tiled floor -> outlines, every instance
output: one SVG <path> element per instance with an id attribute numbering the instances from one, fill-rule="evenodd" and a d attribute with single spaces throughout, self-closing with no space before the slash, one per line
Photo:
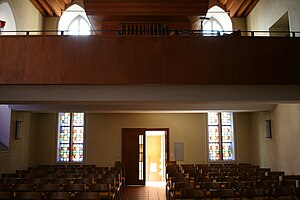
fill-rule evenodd
<path id="1" fill-rule="evenodd" d="M 166 200 L 165 187 L 165 185 L 161 184 L 148 184 L 145 186 L 130 186 L 126 187 L 125 192 L 122 196 L 122 200 Z"/>

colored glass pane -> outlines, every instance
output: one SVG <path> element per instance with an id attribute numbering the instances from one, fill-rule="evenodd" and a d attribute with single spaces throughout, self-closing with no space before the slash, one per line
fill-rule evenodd
<path id="1" fill-rule="evenodd" d="M 230 112 L 222 112 L 221 115 L 222 122 L 221 120 L 222 124 L 223 125 L 231 125 L 232 123 L 232 113 Z"/>
<path id="2" fill-rule="evenodd" d="M 143 168 L 144 169 L 143 165 L 144 165 L 143 159 L 144 155 L 143 151 L 144 145 L 143 146 L 144 140 L 144 139 L 143 135 L 139 135 L 139 180 L 143 180 L 144 178 L 144 172 Z"/>
<path id="3" fill-rule="evenodd" d="M 83 160 L 83 144 L 73 144 L 72 153 L 72 161 L 77 162 L 82 162 Z"/>
<path id="4" fill-rule="evenodd" d="M 70 127 L 60 127 L 59 142 L 62 143 L 69 143 L 70 141 Z"/>
<path id="5" fill-rule="evenodd" d="M 69 144 L 60 144 L 59 147 L 59 158 L 58 160 L 62 162 L 68 162 L 69 160 L 70 152 L 70 148 Z"/>
<path id="6" fill-rule="evenodd" d="M 209 113 L 208 114 L 208 125 L 218 125 L 219 124 L 218 113 L 216 112 L 211 112 Z"/>
<path id="7" fill-rule="evenodd" d="M 59 113 L 59 125 L 62 126 L 70 126 L 70 120 L 71 114 L 69 113 Z"/>
<path id="8" fill-rule="evenodd" d="M 208 113 L 208 130 L 209 152 L 209 160 L 213 161 L 220 160 L 234 160 L 234 147 L 233 118 L 233 114 L 230 112 L 224 112 L 218 113 L 214 112 L 212 113 Z M 222 138 L 219 137 L 222 136 Z M 222 151 L 219 150 L 222 149 Z"/>
<path id="9" fill-rule="evenodd" d="M 58 146 L 58 161 L 63 162 L 83 162 L 84 152 L 84 113 L 59 113 L 59 123 Z"/>
<path id="10" fill-rule="evenodd" d="M 83 143 L 83 139 L 84 135 L 83 136 L 84 132 L 83 134 L 84 130 L 84 127 L 73 127 L 73 133 L 72 135 L 73 139 L 73 143 Z"/>
<path id="11" fill-rule="evenodd" d="M 220 151 L 219 144 L 217 143 L 210 143 L 209 146 L 209 160 L 219 160 L 220 158 Z"/>
<path id="12" fill-rule="evenodd" d="M 230 126 L 222 126 L 222 142 L 232 142 L 232 127 Z"/>
<path id="13" fill-rule="evenodd" d="M 219 142 L 219 130 L 218 126 L 210 126 L 208 127 L 209 131 L 209 142 Z"/>
<path id="14" fill-rule="evenodd" d="M 223 143 L 222 146 L 223 160 L 232 160 L 233 158 L 233 152 L 232 143 Z"/>
<path id="15" fill-rule="evenodd" d="M 84 113 L 73 113 L 72 120 L 73 118 L 73 123 L 72 121 L 73 126 L 84 126 Z"/>

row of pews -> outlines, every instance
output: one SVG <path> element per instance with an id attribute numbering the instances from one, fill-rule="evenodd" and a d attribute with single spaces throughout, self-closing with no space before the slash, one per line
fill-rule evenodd
<path id="1" fill-rule="evenodd" d="M 67 199 L 92 199 L 96 200 L 100 199 L 115 200 L 120 200 L 125 188 L 125 179 L 123 176 L 123 169 L 121 164 L 116 163 L 115 167 L 98 167 L 95 165 L 39 165 L 36 167 L 30 167 L 26 170 L 18 170 L 14 173 L 2 173 L 0 180 L 0 199 L 58 199 L 62 200 Z"/>
<path id="2" fill-rule="evenodd" d="M 285 175 L 285 173 L 281 171 L 272 171 L 268 168 L 262 168 L 247 163 L 235 164 L 187 164 L 179 165 L 174 162 L 169 162 L 166 167 L 166 195 L 168 200 L 181 199 L 283 199 L 285 200 L 300 199 L 300 189 L 299 187 L 300 175 Z"/>

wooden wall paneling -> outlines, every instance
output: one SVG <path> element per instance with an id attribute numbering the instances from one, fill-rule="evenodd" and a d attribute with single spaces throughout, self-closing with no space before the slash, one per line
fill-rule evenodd
<path id="1" fill-rule="evenodd" d="M 47 12 L 44 8 L 40 3 L 38 0 L 30 0 L 32 3 L 36 8 L 37 9 L 38 9 L 40 13 L 44 16 L 48 15 L 47 14 Z"/>
<path id="2" fill-rule="evenodd" d="M 39 2 L 51 17 L 55 16 L 54 15 L 54 13 L 52 9 L 49 5 L 45 0 L 38 0 Z"/>
<path id="3" fill-rule="evenodd" d="M 184 37 L 180 36 L 160 37 L 133 37 L 97 36 L 81 37 L 39 36 L 35 37 L 13 36 L 1 36 L 0 45 L 0 50 L 6 59 L 0 59 L 0 70 L 2 74 L 0 78 L 0 84 L 300 84 L 297 62 L 300 45 L 300 38 L 224 37 L 204 37 L 190 36 Z M 282 66 L 286 66 L 283 71 Z"/>
<path id="4" fill-rule="evenodd" d="M 146 16 L 190 16 L 197 15 L 195 16 L 205 15 L 207 11 L 208 7 L 208 0 L 196 1 L 99 1 L 85 0 L 84 4 L 87 15 L 105 15 L 103 16 L 112 15 L 116 15 L 121 16 L 125 15 Z"/>

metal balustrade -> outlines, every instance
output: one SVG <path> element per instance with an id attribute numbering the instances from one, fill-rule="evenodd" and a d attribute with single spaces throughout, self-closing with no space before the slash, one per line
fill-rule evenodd
<path id="1" fill-rule="evenodd" d="M 134 24 L 128 25 L 130 24 L 124 24 L 123 28 L 119 30 L 91 30 L 89 35 L 105 35 L 128 36 L 177 36 L 175 35 L 184 36 L 190 36 L 192 35 L 197 36 L 218 37 L 231 36 L 254 37 L 300 37 L 300 31 L 240 31 L 242 30 L 234 31 L 226 31 L 204 30 L 173 30 L 168 28 L 162 24 L 150 24 L 146 26 Z M 65 36 L 69 35 L 70 36 L 73 31 L 63 30 L 23 30 L 21 31 L 1 31 L 0 36 L 16 36 L 25 35 L 29 36 L 38 35 L 58 35 Z M 74 36 L 89 36 L 87 35 L 71 35 Z"/>

